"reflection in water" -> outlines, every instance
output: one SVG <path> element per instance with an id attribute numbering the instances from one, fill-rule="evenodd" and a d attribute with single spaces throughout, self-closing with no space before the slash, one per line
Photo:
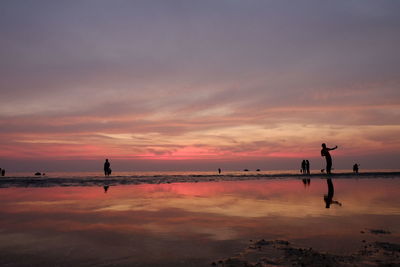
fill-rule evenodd
<path id="1" fill-rule="evenodd" d="M 104 189 L 104 193 L 108 193 L 107 192 L 109 188 L 109 185 L 104 185 L 103 188 Z"/>
<path id="2" fill-rule="evenodd" d="M 302 181 L 304 185 L 304 187 L 310 186 L 311 179 L 310 178 L 306 179 L 304 179 L 306 178 L 302 179 Z"/>
<path id="3" fill-rule="evenodd" d="M 335 179 L 335 197 L 332 180 L 314 179 L 312 188 L 306 178 L 307 191 L 303 189 L 303 182 L 293 179 L 157 184 L 117 186 L 106 183 L 100 186 L 36 188 L 0 188 L 0 266 L 53 266 L 57 265 L 74 266 L 90 265 L 109 266 L 209 266 L 212 260 L 225 258 L 242 249 L 250 239 L 281 239 L 295 242 L 300 245 L 322 250 L 344 252 L 359 248 L 362 239 L 368 238 L 359 230 L 372 229 L 385 229 L 393 234 L 378 237 L 396 243 L 400 243 L 400 199 L 398 195 L 400 188 L 400 179 Z M 345 205 L 339 209 L 326 209 L 321 203 L 321 198 L 327 191 L 326 200 L 329 207 L 334 201 L 337 196 Z"/>
<path id="4" fill-rule="evenodd" d="M 324 195 L 324 200 L 326 204 L 326 208 L 330 208 L 331 203 L 332 204 L 336 204 L 340 206 L 342 206 L 342 203 L 338 202 L 340 201 L 333 200 L 334 192 L 334 187 L 331 178 L 327 178 L 328 192 L 328 194 L 326 195 Z"/>

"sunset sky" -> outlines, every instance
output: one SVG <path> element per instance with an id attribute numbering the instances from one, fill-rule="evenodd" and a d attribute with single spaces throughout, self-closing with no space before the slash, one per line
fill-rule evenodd
<path id="1" fill-rule="evenodd" d="M 76 171 L 101 169 L 104 158 L 109 158 L 116 170 L 213 170 L 217 167 L 233 170 L 246 168 L 277 169 L 298 169 L 303 158 L 311 159 L 313 169 L 323 168 L 324 162 L 320 155 L 321 142 L 326 142 L 329 147 L 338 145 L 339 149 L 333 152 L 335 168 L 348 169 L 357 161 L 364 168 L 399 168 L 400 158 L 400 1 L 284 1 L 249 1 L 229 0 L 179 1 L 170 0 L 150 1 L 23 1 L 4 0 L 0 4 L 0 167 L 13 171 L 49 170 L 58 171 Z"/>

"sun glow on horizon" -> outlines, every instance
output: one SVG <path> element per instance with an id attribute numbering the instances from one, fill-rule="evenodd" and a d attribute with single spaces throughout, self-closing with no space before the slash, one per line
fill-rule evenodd
<path id="1" fill-rule="evenodd" d="M 6 158 L 72 158 L 87 159 L 105 156 L 122 159 L 182 160 L 192 160 L 217 159 L 234 160 L 240 158 L 261 158 L 265 157 L 286 158 L 299 158 L 317 156 L 320 143 L 326 140 L 332 140 L 341 147 L 338 153 L 353 154 L 367 153 L 398 150 L 400 146 L 396 141 L 396 135 L 400 130 L 400 126 L 342 126 L 334 127 L 315 125 L 289 124 L 268 126 L 254 125 L 227 127 L 218 127 L 203 130 L 187 131 L 180 134 L 158 133 L 105 133 L 63 134 L 23 134 L 15 135 L 10 148 L 0 151 L 0 156 Z M 386 135 L 385 142 L 376 137 Z"/>

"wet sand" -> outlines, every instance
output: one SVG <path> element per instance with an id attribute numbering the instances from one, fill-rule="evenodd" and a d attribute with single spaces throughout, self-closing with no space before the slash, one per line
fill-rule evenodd
<path id="1" fill-rule="evenodd" d="M 398 264 L 398 250 L 400 242 L 400 200 L 398 196 L 400 181 L 398 176 L 375 178 L 368 176 L 363 179 L 345 177 L 332 179 L 333 192 L 324 176 L 310 177 L 309 183 L 301 177 L 294 177 L 267 179 L 262 178 L 227 181 L 205 181 L 178 183 L 145 183 L 134 185 L 109 184 L 106 191 L 102 183 L 96 186 L 7 187 L 0 190 L 0 265 L 5 266 L 206 266 L 216 265 L 227 266 L 270 266 L 274 264 L 284 266 L 321 264 L 317 266 L 372 266 L 386 264 Z M 326 209 L 326 201 L 333 202 Z"/>
<path id="2" fill-rule="evenodd" d="M 287 179 L 298 179 L 309 178 L 311 179 L 320 178 L 324 179 L 328 177 L 339 179 L 360 179 L 383 178 L 400 178 L 400 172 L 367 172 L 355 174 L 348 172 L 337 173 L 329 175 L 323 174 L 313 174 L 309 175 L 285 173 L 281 173 L 271 174 L 252 172 L 253 173 L 212 175 L 197 174 L 189 175 L 123 175 L 121 176 L 115 175 L 107 177 L 101 176 L 96 176 L 76 177 L 67 175 L 64 177 L 52 177 L 51 175 L 43 176 L 12 176 L 0 177 L 0 188 L 15 187 L 42 187 L 65 186 L 88 186 L 111 185 L 125 185 L 179 183 L 190 182 L 188 183 L 199 182 L 237 181 L 256 180 Z"/>
<path id="3" fill-rule="evenodd" d="M 340 255 L 324 252 L 317 251 L 312 248 L 298 247 L 294 246 L 289 242 L 285 240 L 275 240 L 267 241 L 263 239 L 253 243 L 246 249 L 239 253 L 239 255 L 225 259 L 212 262 L 211 266 L 249 267 L 254 266 L 316 266 L 314 267 L 325 266 L 400 266 L 400 244 L 396 244 L 392 243 L 375 241 L 376 242 L 363 242 L 359 250 L 346 255 Z"/>

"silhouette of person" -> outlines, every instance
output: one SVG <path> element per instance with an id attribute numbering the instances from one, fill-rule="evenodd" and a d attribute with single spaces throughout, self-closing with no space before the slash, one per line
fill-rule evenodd
<path id="1" fill-rule="evenodd" d="M 108 162 L 108 159 L 106 159 L 104 165 L 104 172 L 105 176 L 109 176 L 111 172 L 109 160 Z"/>
<path id="2" fill-rule="evenodd" d="M 5 176 L 5 169 L 2 169 L 1 172 L 1 176 Z"/>
<path id="3" fill-rule="evenodd" d="M 339 147 L 335 146 L 334 148 L 328 148 L 324 142 L 321 146 L 322 146 L 321 152 L 321 156 L 325 157 L 326 161 L 326 172 L 327 174 L 331 174 L 332 163 L 332 159 L 330 154 L 329 151 L 337 149 Z"/>
<path id="4" fill-rule="evenodd" d="M 353 165 L 353 173 L 358 173 L 359 169 L 359 163 L 358 165 L 357 163 Z"/>
<path id="5" fill-rule="evenodd" d="M 338 201 L 333 200 L 334 192 L 334 187 L 331 178 L 328 178 L 327 180 L 328 190 L 328 194 L 326 195 L 324 195 L 324 199 L 326 206 L 326 208 L 330 208 L 331 203 L 332 204 L 336 204 L 340 206 L 342 206 L 342 204 Z"/>
<path id="6" fill-rule="evenodd" d="M 306 160 L 305 165 L 306 169 L 306 173 L 309 174 L 310 174 L 310 164 L 309 160 Z"/>
<path id="7" fill-rule="evenodd" d="M 218 173 L 221 174 L 221 168 L 218 168 Z"/>
<path id="8" fill-rule="evenodd" d="M 306 172 L 306 162 L 304 159 L 301 164 L 301 173 L 305 174 Z"/>

